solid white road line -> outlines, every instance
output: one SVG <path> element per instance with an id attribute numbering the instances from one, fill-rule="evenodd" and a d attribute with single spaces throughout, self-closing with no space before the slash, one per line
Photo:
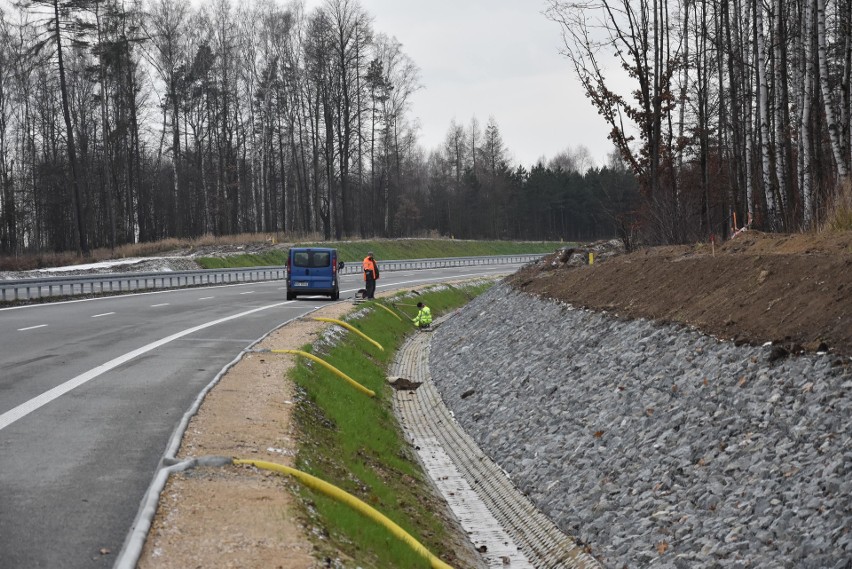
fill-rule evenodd
<path id="1" fill-rule="evenodd" d="M 257 308 L 203 324 L 185 330 L 151 343 L 118 357 L 75 377 L 32 399 L 0 415 L 0 430 L 1 430 L 74 389 L 103 374 L 137 357 L 178 339 L 203 329 L 245 316 L 269 309 L 295 303 L 295 301 L 287 301 Z M 418 279 L 410 281 L 404 281 L 389 285 L 379 285 L 376 287 L 397 286 L 410 283 L 419 283 L 438 280 L 447 280 L 446 277 L 440 278 Z M 480 276 L 480 273 L 461 275 L 454 275 L 452 279 Z M 19 331 L 48 326 L 41 325 L 28 328 L 19 329 Z M 341 292 L 345 293 L 352 292 L 358 289 L 350 289 Z"/>
<path id="2" fill-rule="evenodd" d="M 261 307 L 209 322 L 190 328 L 148 344 L 111 360 L 101 365 L 75 377 L 0 415 L 0 430 L 1 430 L 74 389 L 107 372 L 137 357 L 192 333 L 229 321 L 262 311 L 282 306 L 293 302 L 292 300 Z"/>
<path id="3" fill-rule="evenodd" d="M 107 312 L 109 313 L 104 313 L 91 316 L 91 318 L 98 318 L 104 316 L 112 315 L 116 313 L 114 312 Z"/>
<path id="4" fill-rule="evenodd" d="M 18 329 L 18 331 L 26 331 L 44 327 L 46 327 L 49 325 L 43 324 L 41 325 L 37 325 Z"/>

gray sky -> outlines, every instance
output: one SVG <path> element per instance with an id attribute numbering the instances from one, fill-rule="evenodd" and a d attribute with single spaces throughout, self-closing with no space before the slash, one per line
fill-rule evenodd
<path id="1" fill-rule="evenodd" d="M 521 163 L 527 168 L 543 156 L 549 158 L 568 147 L 586 146 L 597 164 L 602 165 L 612 148 L 605 123 L 585 97 L 567 59 L 560 54 L 561 36 L 559 26 L 541 15 L 545 5 L 538 0 L 360 0 L 360 4 L 374 19 L 374 30 L 397 38 L 403 45 L 404 52 L 420 67 L 422 89 L 413 97 L 412 112 L 421 122 L 421 142 L 428 151 L 442 144 L 452 120 L 467 126 L 475 114 L 483 128 L 491 115 L 495 118 L 514 164 Z M 322 0 L 306 0 L 308 9 L 320 5 Z"/>

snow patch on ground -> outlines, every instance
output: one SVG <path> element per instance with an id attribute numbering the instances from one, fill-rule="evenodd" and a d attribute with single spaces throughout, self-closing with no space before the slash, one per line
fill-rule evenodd
<path id="1" fill-rule="evenodd" d="M 110 260 L 93 263 L 45 268 L 28 271 L 18 271 L 0 272 L 0 280 L 11 280 L 37 278 L 97 274 L 120 273 L 132 272 L 136 273 L 147 272 L 166 272 L 196 270 L 201 268 L 195 260 L 185 257 L 170 256 L 166 257 L 147 257 L 127 258 Z"/>
<path id="2" fill-rule="evenodd" d="M 164 257 L 139 257 L 137 258 L 128 258 L 98 262 L 96 263 L 83 264 L 60 267 L 54 267 L 38 269 L 30 272 L 37 273 L 65 273 L 71 271 L 85 271 L 87 270 L 98 271 L 110 268 L 120 267 L 124 265 L 131 265 L 148 261 L 158 261 L 168 259 Z M 163 270 L 171 270 L 169 267 Z"/>

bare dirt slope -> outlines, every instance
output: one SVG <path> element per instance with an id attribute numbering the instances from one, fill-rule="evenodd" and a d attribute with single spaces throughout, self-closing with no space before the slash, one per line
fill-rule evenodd
<path id="1" fill-rule="evenodd" d="M 852 232 L 829 233 L 816 235 L 771 235 L 749 231 L 713 249 L 708 245 L 647 248 L 629 254 L 610 257 L 591 265 L 576 266 L 560 262 L 557 254 L 522 270 L 509 279 L 513 286 L 527 292 L 585 307 L 613 312 L 624 317 L 654 319 L 693 326 L 720 338 L 749 343 L 777 342 L 790 351 L 827 349 L 839 355 L 852 356 Z"/>

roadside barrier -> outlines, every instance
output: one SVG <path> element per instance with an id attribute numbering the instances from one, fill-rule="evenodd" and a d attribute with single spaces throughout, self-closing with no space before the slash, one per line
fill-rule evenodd
<path id="1" fill-rule="evenodd" d="M 0 301 L 23 301 L 54 297 L 68 297 L 105 294 L 116 294 L 141 291 L 199 286 L 223 285 L 286 279 L 286 270 L 284 266 L 261 267 L 155 272 L 134 272 L 0 280 Z M 432 269 L 469 266 L 523 264 L 540 259 L 542 254 L 507 255 L 379 261 L 379 269 L 383 272 Z M 340 274 L 361 274 L 360 262 L 347 262 Z"/>

